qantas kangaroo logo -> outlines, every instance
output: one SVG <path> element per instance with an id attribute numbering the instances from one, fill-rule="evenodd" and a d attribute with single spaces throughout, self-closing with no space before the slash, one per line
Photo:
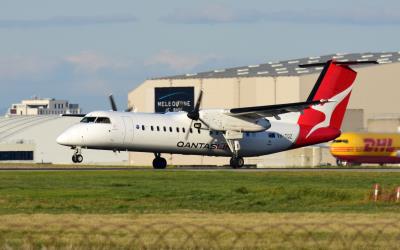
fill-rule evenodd
<path id="1" fill-rule="evenodd" d="M 325 119 L 314 126 L 309 132 L 306 137 L 307 138 L 315 131 L 320 128 L 324 128 L 329 127 L 331 121 L 332 115 L 336 108 L 350 93 L 353 85 L 352 85 L 340 93 L 333 97 L 326 103 L 325 104 L 311 107 L 311 108 L 324 114 L 325 115 Z"/>

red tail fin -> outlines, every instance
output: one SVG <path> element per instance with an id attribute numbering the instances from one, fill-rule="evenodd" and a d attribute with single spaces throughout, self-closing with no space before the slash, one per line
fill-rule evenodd
<path id="1" fill-rule="evenodd" d="M 300 127 L 300 133 L 295 145 L 298 147 L 308 145 L 329 141 L 340 135 L 340 129 L 349 100 L 351 93 L 354 81 L 356 77 L 357 73 L 348 66 L 332 61 L 328 61 L 325 66 L 307 101 L 311 101 L 325 99 L 330 101 L 322 105 L 314 106 L 309 109 L 304 110 L 304 112 L 299 118 L 298 123 Z"/>

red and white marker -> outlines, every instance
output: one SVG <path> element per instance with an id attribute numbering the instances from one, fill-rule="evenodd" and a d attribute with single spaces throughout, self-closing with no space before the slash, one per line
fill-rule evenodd
<path id="1" fill-rule="evenodd" d="M 377 201 L 380 193 L 380 185 L 378 184 L 374 184 L 373 188 L 374 190 L 373 197 L 374 195 L 374 201 Z"/>

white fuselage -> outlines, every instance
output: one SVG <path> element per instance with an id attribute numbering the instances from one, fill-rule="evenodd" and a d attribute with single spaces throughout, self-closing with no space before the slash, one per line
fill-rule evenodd
<path id="1" fill-rule="evenodd" d="M 93 122 L 77 124 L 67 130 L 56 139 L 58 143 L 66 146 L 108 150 L 182 154 L 217 156 L 232 156 L 232 152 L 229 147 L 222 131 L 230 126 L 236 126 L 246 127 L 246 121 L 230 117 L 224 117 L 223 110 L 202 110 L 199 115 L 208 126 L 202 125 L 201 129 L 195 128 L 192 120 L 188 119 L 186 112 L 177 112 L 162 114 L 149 113 L 109 112 L 102 111 L 89 113 L 86 117 L 106 117 L 110 119 L 110 123 L 97 123 Z M 268 119 L 271 125 L 269 129 L 258 132 L 245 132 L 249 131 L 257 131 L 256 127 L 251 127 L 247 130 L 242 132 L 243 137 L 239 140 L 240 148 L 238 155 L 244 157 L 265 155 L 290 149 L 298 137 L 299 127 L 296 122 L 300 113 L 292 113 L 280 116 L 282 120 Z"/>

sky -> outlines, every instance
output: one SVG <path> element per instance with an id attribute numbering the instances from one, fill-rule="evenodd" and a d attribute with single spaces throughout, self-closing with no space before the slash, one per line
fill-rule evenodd
<path id="1" fill-rule="evenodd" d="M 173 0 L 166 1 L 104 0 L 0 0 L 0 112 L 4 113 L 11 104 L 33 96 L 66 99 L 73 103 L 79 103 L 85 111 L 110 109 L 107 97 L 112 92 L 120 109 L 126 108 L 128 92 L 140 85 L 143 81 L 150 78 L 217 69 L 334 53 L 344 53 L 400 51 L 400 0 L 371 1 L 367 0 L 346 0 L 324 1 L 309 0 L 289 1 L 249 0 L 245 1 Z"/>

